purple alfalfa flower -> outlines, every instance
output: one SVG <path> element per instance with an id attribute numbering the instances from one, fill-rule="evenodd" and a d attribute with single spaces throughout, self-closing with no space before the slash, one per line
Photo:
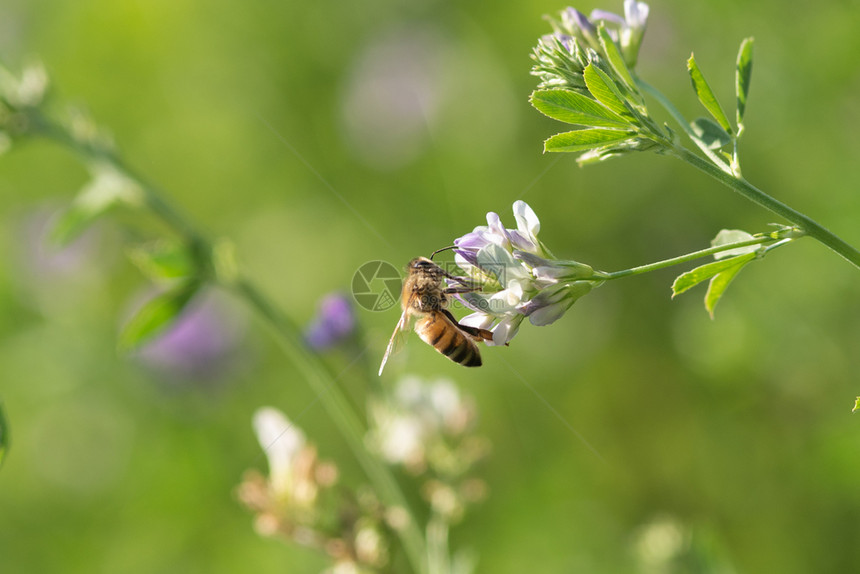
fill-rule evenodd
<path id="1" fill-rule="evenodd" d="M 636 65 L 638 58 L 638 54 L 647 24 L 647 20 L 649 12 L 649 7 L 646 3 L 633 0 L 625 0 L 625 17 L 627 25 L 621 29 L 621 36 L 620 40 L 622 53 L 628 66 L 632 68 Z"/>
<path id="2" fill-rule="evenodd" d="M 455 241 L 455 260 L 468 278 L 482 288 L 478 291 L 460 294 L 459 299 L 474 312 L 459 321 L 463 325 L 491 330 L 494 335 L 490 345 L 506 345 L 516 335 L 522 322 L 527 318 L 534 325 L 547 325 L 560 318 L 575 301 L 603 282 L 603 276 L 584 263 L 556 259 L 539 239 L 540 221 L 530 206 L 521 200 L 513 204 L 513 211 L 517 224 L 517 229 L 508 229 L 503 226 L 497 214 L 490 212 L 487 217 L 488 226 L 480 226 Z"/>
<path id="3" fill-rule="evenodd" d="M 585 41 L 587 45 L 596 50 L 599 49 L 599 40 L 596 26 L 582 12 L 571 7 L 566 8 L 561 14 L 563 28 L 571 33 L 571 37 L 578 37 Z"/>
<path id="4" fill-rule="evenodd" d="M 343 341 L 353 334 L 356 326 L 355 314 L 351 303 L 345 295 L 338 293 L 326 295 L 321 301 L 317 314 L 307 327 L 305 331 L 305 340 L 310 347 L 319 351 L 330 348 Z"/>
<path id="5" fill-rule="evenodd" d="M 455 258 L 458 257 L 462 258 L 464 262 L 473 266 L 477 265 L 476 254 L 483 248 L 490 244 L 490 242 L 485 233 L 479 232 L 476 227 L 476 231 L 468 233 L 461 237 L 454 240 L 455 250 Z"/>
<path id="6" fill-rule="evenodd" d="M 498 214 L 494 212 L 487 212 L 487 226 L 476 226 L 473 231 L 461 237 L 454 240 L 455 250 L 455 261 L 467 264 L 459 266 L 468 272 L 478 267 L 477 256 L 480 251 L 493 244 L 509 252 L 522 251 L 538 255 L 547 255 L 546 248 L 536 239 L 540 228 L 540 223 L 534 211 L 525 202 L 517 200 L 513 206 L 514 215 L 518 225 L 517 229 L 505 229 Z"/>
<path id="7" fill-rule="evenodd" d="M 649 8 L 648 4 L 634 0 L 625 0 L 624 6 L 625 14 L 625 19 L 628 26 L 632 28 L 644 29 L 647 23 L 647 19 L 649 14 Z"/>
<path id="8" fill-rule="evenodd" d="M 593 10 L 589 18 L 594 21 L 602 21 L 606 23 L 611 23 L 617 26 L 617 30 L 608 30 L 613 39 L 619 43 L 621 51 L 627 65 L 631 68 L 635 67 L 638 57 L 638 53 L 647 24 L 647 20 L 649 13 L 649 7 L 646 3 L 635 0 L 624 0 L 624 17 L 602 10 Z"/>
<path id="9" fill-rule="evenodd" d="M 194 380 L 201 381 L 221 379 L 234 372 L 241 363 L 241 342 L 245 331 L 243 321 L 227 307 L 227 302 L 211 291 L 197 294 L 166 330 L 144 345 L 136 354 L 136 358 L 148 368 L 173 380 Z"/>
<path id="10" fill-rule="evenodd" d="M 536 326 L 543 326 L 553 323 L 563 315 L 573 304 L 576 300 L 589 292 L 594 286 L 591 281 L 576 281 L 569 283 L 562 283 L 546 287 L 530 300 L 518 308 L 521 313 L 529 318 L 530 323 Z"/>

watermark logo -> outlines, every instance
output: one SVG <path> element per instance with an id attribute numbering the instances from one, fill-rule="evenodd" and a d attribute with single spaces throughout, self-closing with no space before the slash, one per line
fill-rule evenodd
<path id="1" fill-rule="evenodd" d="M 385 311 L 397 304 L 402 288 L 402 279 L 400 273 L 396 267 L 386 261 L 371 261 L 362 265 L 353 276 L 352 285 L 352 294 L 357 304 L 368 311 Z"/>
<path id="2" fill-rule="evenodd" d="M 421 294 L 421 308 L 428 309 L 443 307 L 452 310 L 478 311 L 490 314 L 507 311 L 508 305 L 504 299 L 494 299 L 489 296 L 493 293 L 484 293 L 479 285 L 463 275 L 463 271 L 454 262 L 439 262 L 439 266 L 444 272 L 447 278 L 442 286 L 446 293 L 441 297 L 431 292 Z M 364 263 L 354 274 L 352 282 L 352 295 L 358 306 L 368 311 L 377 312 L 386 311 L 397 305 L 401 296 L 403 279 L 398 268 L 388 262 L 376 260 Z M 496 280 L 499 285 L 506 285 L 505 277 L 507 270 L 504 264 L 485 264 L 482 269 L 487 276 Z M 467 287 L 475 284 L 473 290 Z"/>

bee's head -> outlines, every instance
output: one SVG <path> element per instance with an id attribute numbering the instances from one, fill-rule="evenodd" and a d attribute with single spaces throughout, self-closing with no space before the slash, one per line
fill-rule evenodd
<path id="1" fill-rule="evenodd" d="M 418 257 L 409 262 L 409 270 L 428 270 L 433 269 L 437 267 L 437 265 L 429 259 L 425 257 Z"/>

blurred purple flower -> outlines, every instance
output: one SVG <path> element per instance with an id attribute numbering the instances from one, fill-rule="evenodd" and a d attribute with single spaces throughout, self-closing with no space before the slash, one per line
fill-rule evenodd
<path id="1" fill-rule="evenodd" d="M 309 346 L 317 350 L 323 350 L 333 347 L 351 335 L 355 328 L 355 318 L 352 306 L 348 298 L 344 294 L 336 293 L 325 296 L 320 304 L 318 313 L 305 330 L 305 338 Z"/>
<path id="2" fill-rule="evenodd" d="M 50 232 L 58 214 L 57 210 L 43 206 L 24 216 L 20 234 L 22 244 L 19 251 L 23 266 L 31 273 L 36 280 L 50 280 L 74 274 L 91 265 L 96 258 L 98 232 L 94 229 L 87 230 L 68 245 L 62 247 L 51 244 Z"/>
<path id="3" fill-rule="evenodd" d="M 16 295 L 22 304 L 38 309 L 47 316 L 72 313 L 92 313 L 90 305 L 99 301 L 97 293 L 101 291 L 107 274 L 116 260 L 117 250 L 115 238 L 110 226 L 95 224 L 66 246 L 60 247 L 51 242 L 50 234 L 58 212 L 57 208 L 49 204 L 39 206 L 27 211 L 9 215 L 6 221 L 12 230 L 11 256 L 14 267 L 12 279 L 16 288 Z"/>
<path id="4" fill-rule="evenodd" d="M 378 35 L 358 52 L 343 94 L 342 110 L 343 132 L 350 142 L 350 150 L 360 160 L 375 168 L 385 170 L 395 169 L 411 163 L 428 144 L 428 127 L 438 113 L 445 79 L 440 73 L 444 45 L 430 29 L 408 28 Z"/>
<path id="5" fill-rule="evenodd" d="M 234 314 L 229 313 L 222 300 L 204 292 L 196 297 L 168 329 L 139 350 L 136 357 L 145 365 L 166 375 L 181 379 L 206 380 L 222 378 L 227 374 L 234 372 L 240 358 L 239 347 L 245 327 Z"/>

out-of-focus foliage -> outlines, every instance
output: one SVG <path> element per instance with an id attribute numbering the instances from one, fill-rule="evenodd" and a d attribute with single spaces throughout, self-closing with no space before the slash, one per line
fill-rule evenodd
<path id="1" fill-rule="evenodd" d="M 310 322 L 322 294 L 347 289 L 356 268 L 379 258 L 398 265 L 443 246 L 522 197 L 541 215 L 541 236 L 559 258 L 580 260 L 611 271 L 705 247 L 720 228 L 762 229 L 773 219 L 679 162 L 643 154 L 580 169 L 572 158 L 540 154 L 556 123 L 531 109 L 530 51 L 559 3 L 396 3 L 144 2 L 7 0 L 0 7 L 0 56 L 11 67 L 38 54 L 61 98 L 78 102 L 106 128 L 135 169 L 159 185 L 210 234 L 234 239 L 242 266 L 299 322 Z M 524 330 L 508 348 L 484 348 L 482 369 L 461 369 L 415 339 L 385 373 L 389 384 L 401 369 L 427 377 L 449 376 L 475 397 L 479 431 L 495 445 L 482 469 L 489 495 L 452 533 L 452 546 L 475 548 L 480 572 L 629 572 L 633 571 L 848 572 L 860 561 L 860 421 L 845 408 L 858 393 L 860 306 L 858 272 L 819 245 L 806 240 L 749 268 L 711 321 L 693 294 L 670 301 L 672 270 L 609 285 L 584 299 L 551 327 Z M 0 557 L 3 572 L 315 572 L 325 565 L 314 553 L 258 537 L 232 490 L 246 468 L 265 465 L 247 422 L 259 405 L 276 405 L 298 422 L 347 477 L 361 472 L 309 388 L 255 323 L 227 297 L 217 298 L 224 344 L 230 367 L 170 370 L 117 352 L 117 335 L 125 319 L 152 291 L 118 247 L 128 231 L 106 219 L 59 252 L 50 246 L 45 227 L 91 178 L 75 158 L 47 143 L 33 140 L 0 156 L 0 393 L 15 441 L 0 470 Z M 744 177 L 814 217 L 854 244 L 860 244 L 857 109 L 857 3 L 653 3 L 636 69 L 692 116 L 699 111 L 684 63 L 693 49 L 719 101 L 731 103 L 738 43 L 752 34 L 756 39 L 755 81 L 744 110 Z M 358 391 L 356 369 L 375 368 L 398 314 L 358 311 L 357 319 L 371 348 L 361 357 L 330 355 L 346 391 Z"/>

